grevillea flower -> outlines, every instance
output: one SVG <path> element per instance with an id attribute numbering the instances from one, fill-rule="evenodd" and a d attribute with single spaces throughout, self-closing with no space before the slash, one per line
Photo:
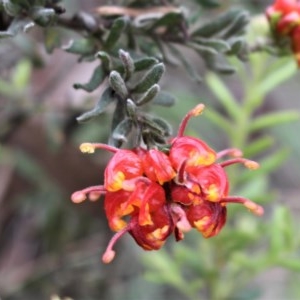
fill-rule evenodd
<path id="1" fill-rule="evenodd" d="M 276 0 L 273 4 L 266 9 L 266 15 L 270 23 L 271 28 L 273 32 L 276 37 L 286 37 L 290 38 L 291 44 L 291 49 L 294 54 L 299 67 L 300 67 L 300 41 L 299 37 L 300 33 L 300 2 L 297 0 Z"/>
<path id="2" fill-rule="evenodd" d="M 177 136 L 167 146 L 168 151 L 163 152 L 156 148 L 146 149 L 139 147 L 131 150 L 119 149 L 103 144 L 97 144 L 83 143 L 80 148 L 83 152 L 93 153 L 95 149 L 104 149 L 114 153 L 105 170 L 103 185 L 89 187 L 74 193 L 71 198 L 73 202 L 80 203 L 88 197 L 93 200 L 105 194 L 104 207 L 109 226 L 115 233 L 108 245 L 102 258 L 103 262 L 108 263 L 113 260 L 115 254 L 113 247 L 117 240 L 126 233 L 130 234 L 139 246 L 146 250 L 159 250 L 172 233 L 177 241 L 184 239 L 184 233 L 195 227 L 206 238 L 217 235 L 226 223 L 227 203 L 240 203 L 257 215 L 263 215 L 263 208 L 250 200 L 242 197 L 229 195 L 229 181 L 224 168 L 240 162 L 250 169 L 255 169 L 259 166 L 256 162 L 242 158 L 242 152 L 237 149 L 227 149 L 217 153 L 203 141 L 194 137 L 184 136 L 184 132 L 189 119 L 202 113 L 204 105 L 200 104 L 187 114 L 180 125 Z M 220 161 L 225 156 L 231 156 L 231 159 Z"/>

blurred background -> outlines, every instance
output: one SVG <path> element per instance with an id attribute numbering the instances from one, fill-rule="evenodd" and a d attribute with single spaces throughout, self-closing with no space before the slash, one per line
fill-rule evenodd
<path id="1" fill-rule="evenodd" d="M 101 87 L 92 93 L 76 90 L 72 87 L 75 82 L 87 82 L 97 62 L 79 62 L 76 56 L 57 49 L 50 55 L 46 54 L 42 40 L 43 30 L 36 28 L 26 34 L 0 41 L 0 233 L 0 300 L 53 299 L 82 299 L 86 300 L 101 299 L 145 300 L 156 299 L 189 299 L 187 295 L 182 294 L 172 285 L 158 284 L 146 278 L 147 261 L 154 264 L 157 257 L 151 253 L 145 253 L 137 247 L 129 235 L 124 237 L 117 244 L 117 257 L 110 265 L 103 265 L 100 259 L 112 234 L 107 225 L 101 201 L 73 205 L 69 196 L 76 190 L 103 182 L 103 170 L 110 155 L 99 150 L 95 155 L 84 155 L 77 149 L 81 142 L 106 142 L 111 116 L 109 112 L 90 122 L 78 124 L 75 118 L 94 104 L 101 92 Z M 270 206 L 283 203 L 292 213 L 296 221 L 299 216 L 300 162 L 299 121 L 275 127 L 265 132 L 276 141 L 275 147 L 284 147 L 288 152 L 287 158 L 280 168 L 271 174 L 269 189 L 275 199 Z M 206 85 L 192 82 L 181 67 L 168 66 L 161 85 L 166 90 L 174 94 L 179 101 L 173 108 L 154 108 L 155 114 L 164 117 L 176 128 L 184 114 L 198 102 L 218 108 L 218 103 Z M 285 293 L 291 273 L 283 268 L 273 266 L 251 279 L 249 285 L 261 289 L 259 294 L 238 294 L 235 299 L 288 299 Z M 300 111 L 299 90 L 299 75 L 295 75 L 268 94 L 259 113 L 289 109 Z M 201 117 L 192 121 L 190 130 L 205 140 L 218 151 L 229 146 L 226 137 L 209 121 Z M 66 1 L 67 16 L 79 10 L 92 12 L 94 8 L 102 4 L 110 4 L 118 1 Z M 262 12 L 270 1 L 237 1 L 226 1 L 222 9 L 233 4 L 244 6 L 254 15 Z M 239 83 L 239 74 L 222 77 L 236 98 L 241 97 L 243 92 Z M 205 74 L 202 63 L 191 54 L 190 59 L 194 61 L 200 74 Z M 66 44 L 73 33 L 62 31 Z M 187 244 L 194 238 L 201 239 L 195 232 L 187 240 Z M 172 251 L 173 243 L 168 241 L 166 251 Z M 299 278 L 299 274 L 293 273 L 294 278 Z M 200 255 L 195 248 L 195 255 Z"/>

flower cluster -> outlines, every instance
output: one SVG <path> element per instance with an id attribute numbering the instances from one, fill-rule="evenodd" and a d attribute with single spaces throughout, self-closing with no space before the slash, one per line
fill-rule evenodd
<path id="1" fill-rule="evenodd" d="M 281 37 L 288 37 L 291 42 L 291 48 L 295 56 L 299 68 L 300 66 L 300 2 L 297 0 L 276 0 L 273 5 L 269 6 L 266 11 L 266 14 L 271 26 L 271 28 L 276 36 Z"/>
<path id="2" fill-rule="evenodd" d="M 97 148 L 105 149 L 114 153 L 105 170 L 104 185 L 90 187 L 74 193 L 71 198 L 73 202 L 80 203 L 88 197 L 93 200 L 105 195 L 104 206 L 110 229 L 116 232 L 111 240 L 102 258 L 103 262 L 108 263 L 112 261 L 115 255 L 113 248 L 116 241 L 124 234 L 128 232 L 135 240 L 137 244 L 146 250 L 156 250 L 162 247 L 168 237 L 173 233 L 177 241 L 183 239 L 184 233 L 195 227 L 206 238 L 217 235 L 226 222 L 226 204 L 231 203 L 240 203 L 257 215 L 263 215 L 263 208 L 248 199 L 236 196 L 229 196 L 229 182 L 224 168 L 235 163 L 241 163 L 250 169 L 258 169 L 258 163 L 242 158 L 242 153 L 237 149 L 227 149 L 217 153 L 203 141 L 194 137 L 184 136 L 184 131 L 189 119 L 200 114 L 204 108 L 204 104 L 199 104 L 185 116 L 179 128 L 177 136 L 171 140 L 166 150 L 137 148 L 133 149 L 119 149 L 103 144 L 95 144 L 85 143 L 81 145 L 81 151 L 91 153 Z M 229 160 L 218 161 L 225 156 L 232 156 Z"/>

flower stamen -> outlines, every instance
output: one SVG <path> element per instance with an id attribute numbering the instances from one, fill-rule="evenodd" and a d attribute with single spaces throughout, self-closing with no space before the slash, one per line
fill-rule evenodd
<path id="1" fill-rule="evenodd" d="M 232 196 L 230 197 L 226 197 L 221 199 L 220 203 L 239 203 L 243 205 L 249 210 L 256 215 L 261 216 L 263 215 L 264 211 L 263 207 L 246 198 L 245 198 L 238 196 Z"/>
<path id="2" fill-rule="evenodd" d="M 96 149 L 104 149 L 111 152 L 116 153 L 119 149 L 112 146 L 100 143 L 82 143 L 79 148 L 82 153 L 90 153 L 88 154 L 94 153 Z"/>
<path id="3" fill-rule="evenodd" d="M 102 261 L 107 264 L 111 262 L 114 258 L 116 253 L 115 252 L 113 249 L 113 247 L 118 240 L 126 233 L 131 229 L 131 228 L 130 224 L 115 234 L 113 236 L 109 242 L 109 243 L 102 257 Z"/>
<path id="4" fill-rule="evenodd" d="M 240 163 L 244 165 L 246 167 L 251 170 L 255 170 L 259 168 L 259 164 L 257 162 L 247 159 L 239 157 L 237 158 L 231 159 L 220 163 L 220 164 L 223 168 L 234 164 Z"/>
<path id="5" fill-rule="evenodd" d="M 205 109 L 205 105 L 201 103 L 200 103 L 186 114 L 181 123 L 178 130 L 177 137 L 182 137 L 184 133 L 186 127 L 191 117 L 200 115 L 203 111 Z"/>

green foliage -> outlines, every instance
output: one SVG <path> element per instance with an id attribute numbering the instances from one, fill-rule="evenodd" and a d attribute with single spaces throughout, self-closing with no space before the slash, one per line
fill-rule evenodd
<path id="1" fill-rule="evenodd" d="M 300 236 L 297 232 L 297 226 L 294 222 L 291 213 L 286 206 L 276 204 L 264 221 L 259 221 L 252 216 L 241 212 L 241 208 L 231 207 L 229 213 L 231 221 L 218 236 L 207 240 L 200 236 L 198 232 L 186 234 L 185 243 L 176 244 L 169 250 L 161 250 L 153 254 L 143 256 L 143 261 L 146 267 L 146 279 L 161 284 L 165 284 L 171 287 L 187 299 L 257 299 L 263 291 L 263 287 L 248 286 L 252 279 L 259 274 L 274 266 L 285 268 L 291 272 L 299 272 L 299 250 Z M 277 170 L 287 158 L 289 151 L 277 147 L 270 153 L 270 149 L 274 143 L 274 139 L 268 135 L 261 134 L 269 129 L 284 123 L 299 121 L 299 113 L 294 111 L 284 111 L 260 115 L 256 113 L 270 89 L 266 88 L 253 93 L 253 87 L 258 82 L 258 78 L 263 78 L 268 85 L 274 87 L 283 82 L 292 75 L 295 69 L 278 62 L 278 68 L 272 72 L 265 72 L 260 59 L 251 59 L 251 72 L 244 76 L 239 76 L 241 85 L 245 91 L 243 99 L 237 99 L 227 86 L 217 75 L 210 73 L 206 76 L 206 82 L 219 103 L 222 113 L 212 109 L 207 109 L 202 116 L 207 119 L 215 126 L 226 133 L 229 138 L 229 147 L 237 147 L 244 150 L 247 158 L 260 157 L 260 167 L 257 171 L 242 170 L 237 167 L 231 167 L 229 173 L 232 191 L 261 203 L 269 204 L 274 201 L 275 195 L 269 192 L 269 174 Z M 242 66 L 238 71 L 238 75 L 243 74 L 244 70 Z M 253 140 L 253 133 L 261 133 L 257 138 Z"/>

